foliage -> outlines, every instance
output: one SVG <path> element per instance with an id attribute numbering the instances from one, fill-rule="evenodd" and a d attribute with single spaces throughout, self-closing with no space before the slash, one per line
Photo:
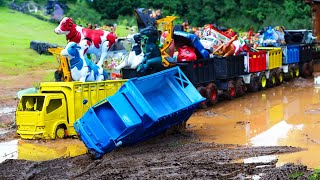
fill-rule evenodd
<path id="1" fill-rule="evenodd" d="M 304 173 L 302 172 L 296 172 L 289 174 L 289 179 L 293 179 L 294 180 L 299 178 L 300 177 L 304 176 Z"/>
<path id="2" fill-rule="evenodd" d="M 309 177 L 308 175 L 308 180 L 319 180 L 320 178 L 320 169 L 315 169 L 311 175 Z"/>
<path id="3" fill-rule="evenodd" d="M 78 24 L 84 26 L 89 23 L 94 24 L 100 24 L 101 19 L 101 15 L 94 10 L 94 9 L 89 7 L 86 1 L 78 1 L 73 5 L 75 6 L 70 7 L 70 9 L 66 15 L 73 18 L 74 21 Z"/>
<path id="4" fill-rule="evenodd" d="M 306 4 L 304 0 L 275 0 L 263 1 L 241 0 L 190 0 L 178 1 L 180 0 L 169 0 L 165 1 L 155 0 L 140 0 L 132 1 L 128 0 L 116 1 L 95 0 L 89 4 L 100 13 L 103 19 L 115 19 L 119 18 L 122 22 L 124 17 L 133 15 L 133 8 L 144 7 L 144 8 L 161 9 L 164 15 L 174 15 L 178 16 L 182 19 L 188 19 L 189 23 L 194 26 L 201 26 L 210 23 L 242 30 L 247 30 L 250 26 L 257 30 L 270 25 L 274 26 L 278 25 L 282 25 L 289 29 L 311 28 L 311 13 L 310 6 Z"/>
<path id="5" fill-rule="evenodd" d="M 5 4 L 5 0 L 0 0 L 0 7 L 5 6 L 6 2 Z"/>

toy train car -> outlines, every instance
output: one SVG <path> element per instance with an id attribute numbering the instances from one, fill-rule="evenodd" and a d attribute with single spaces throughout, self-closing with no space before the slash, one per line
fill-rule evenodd
<path id="1" fill-rule="evenodd" d="M 318 53 L 315 50 L 315 45 L 311 44 L 292 44 L 280 47 L 265 47 L 259 48 L 257 52 L 253 52 L 243 53 L 237 56 L 221 57 L 215 57 L 180 63 L 175 63 L 174 65 L 179 66 L 191 82 L 197 89 L 203 97 L 207 99 L 203 104 L 209 105 L 217 103 L 219 97 L 226 99 L 232 99 L 239 96 L 242 96 L 247 90 L 252 91 L 258 91 L 281 84 L 285 80 L 289 80 L 295 77 L 301 76 L 304 77 L 312 75 L 313 68 L 313 59 L 315 59 Z M 122 69 L 123 78 L 130 78 L 140 76 L 134 69 Z M 154 73 L 152 70 L 147 73 Z"/>

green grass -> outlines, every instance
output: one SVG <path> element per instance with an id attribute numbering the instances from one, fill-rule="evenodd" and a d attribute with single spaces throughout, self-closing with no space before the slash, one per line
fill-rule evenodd
<path id="1" fill-rule="evenodd" d="M 54 33 L 54 29 L 56 25 L 48 22 L 42 21 L 32 16 L 28 15 L 15 11 L 5 8 L 0 8 L 0 27 L 1 31 L 0 36 L 0 72 L 3 74 L 8 74 L 13 75 L 21 73 L 28 71 L 32 69 L 41 67 L 47 69 L 56 68 L 58 65 L 53 57 L 53 56 L 40 55 L 36 52 L 30 48 L 30 42 L 33 40 L 43 41 L 55 44 L 62 45 L 66 44 L 65 35 L 58 35 Z"/>
<path id="2" fill-rule="evenodd" d="M 53 56 L 44 55 L 40 55 L 35 51 L 30 48 L 30 42 L 33 40 L 41 41 L 59 45 L 62 46 L 66 45 L 67 42 L 64 35 L 58 35 L 54 33 L 54 28 L 58 25 L 52 23 L 40 20 L 30 15 L 27 15 L 4 7 L 0 7 L 0 51 L 0 74 L 15 75 L 34 70 L 35 69 L 50 69 L 54 70 L 58 67 L 58 63 Z M 119 37 L 123 37 L 127 36 L 128 32 L 125 26 L 118 25 L 116 32 Z M 43 80 L 49 80 L 52 75 L 50 74 Z"/>

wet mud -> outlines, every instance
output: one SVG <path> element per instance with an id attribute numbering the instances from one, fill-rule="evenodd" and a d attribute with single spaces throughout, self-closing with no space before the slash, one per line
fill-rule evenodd
<path id="1" fill-rule="evenodd" d="M 316 158 L 320 149 L 320 133 L 318 133 L 320 126 L 320 89 L 314 88 L 312 79 L 307 79 L 299 78 L 268 90 L 247 94 L 246 96 L 230 101 L 226 101 L 218 104 L 214 107 L 198 112 L 188 120 L 189 127 L 188 130 L 198 135 L 201 141 L 208 142 L 247 145 L 254 146 L 291 146 L 303 148 L 307 150 L 301 152 L 277 156 L 278 155 L 267 157 L 272 160 L 278 159 L 277 167 L 290 162 L 298 164 L 301 163 L 311 168 L 320 168 L 320 158 Z M 260 160 L 264 160 L 263 156 Z"/>
<path id="2" fill-rule="evenodd" d="M 180 133 L 160 136 L 141 144 L 130 147 L 121 148 L 108 154 L 97 160 L 92 159 L 91 155 L 87 154 L 71 158 L 62 158 L 48 161 L 34 162 L 22 160 L 7 160 L 0 164 L 0 177 L 6 179 L 134 179 L 138 178 L 149 179 L 161 178 L 159 179 L 193 179 L 197 178 L 206 179 L 239 179 L 250 178 L 254 176 L 262 177 L 268 173 L 275 170 L 275 165 L 277 161 L 250 163 L 237 163 L 236 160 L 243 158 L 248 158 L 254 156 L 260 156 L 274 154 L 289 153 L 302 150 L 303 149 L 292 147 L 249 147 L 234 145 L 225 145 L 199 142 L 197 138 L 191 133 Z M 295 168 L 301 170 L 292 165 L 292 172 L 296 172 Z"/>
<path id="3" fill-rule="evenodd" d="M 265 91 L 247 94 L 243 97 L 230 101 L 221 102 L 215 106 L 204 110 L 198 110 L 188 122 L 185 130 L 181 132 L 164 134 L 132 147 L 123 147 L 105 155 L 100 159 L 93 159 L 78 139 L 67 139 L 56 141 L 37 141 L 19 140 L 16 134 L 14 125 L 15 117 L 14 113 L 10 107 L 16 107 L 17 103 L 16 92 L 21 89 L 31 87 L 33 83 L 39 80 L 39 76 L 27 76 L 34 78 L 29 81 L 23 81 L 21 77 L 4 77 L 0 75 L 0 83 L 5 84 L 0 89 L 0 142 L 9 144 L 4 148 L 14 147 L 10 152 L 5 152 L 0 164 L 0 179 L 260 179 L 288 179 L 297 175 L 303 179 L 313 174 L 309 167 L 308 161 L 303 161 L 303 156 L 310 154 L 310 158 L 315 155 L 310 151 L 314 147 L 314 152 L 319 152 L 317 147 L 320 139 L 316 132 L 320 124 L 320 103 L 318 93 L 312 86 L 312 79 L 306 80 L 302 78 Z M 275 131 L 286 131 L 272 138 L 263 138 L 263 134 L 275 127 Z M 296 141 L 289 141 L 284 137 L 294 137 L 296 133 L 302 135 Z M 307 103 L 300 97 L 308 97 L 312 103 Z M 309 124 L 300 120 L 305 118 Z"/>

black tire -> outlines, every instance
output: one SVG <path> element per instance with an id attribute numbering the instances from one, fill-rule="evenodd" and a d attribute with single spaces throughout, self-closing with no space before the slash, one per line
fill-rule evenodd
<path id="1" fill-rule="evenodd" d="M 227 89 L 224 93 L 225 98 L 229 100 L 231 100 L 235 98 L 236 96 L 236 88 L 234 80 L 229 80 L 227 85 Z"/>
<path id="2" fill-rule="evenodd" d="M 268 88 L 274 87 L 276 84 L 276 72 L 275 71 L 271 71 L 269 75 L 268 82 Z"/>
<path id="3" fill-rule="evenodd" d="M 307 64 L 309 64 L 310 76 L 312 76 L 314 71 L 313 70 L 313 60 L 312 60 Z"/>
<path id="4" fill-rule="evenodd" d="M 217 103 L 218 101 L 218 93 L 217 86 L 213 83 L 209 83 L 206 88 L 207 95 L 208 99 L 208 105 L 213 105 Z"/>
<path id="5" fill-rule="evenodd" d="M 306 63 L 303 63 L 302 67 L 300 69 L 301 77 L 306 78 L 308 76 L 310 76 L 310 70 L 309 63 L 305 62 Z"/>
<path id="6" fill-rule="evenodd" d="M 281 85 L 282 84 L 284 80 L 284 76 L 282 70 L 281 72 L 280 70 L 276 72 L 276 85 Z"/>
<path id="7" fill-rule="evenodd" d="M 294 78 L 294 67 L 290 67 L 289 70 L 288 75 L 289 73 L 289 78 L 292 79 Z"/>
<path id="8" fill-rule="evenodd" d="M 206 88 L 202 86 L 198 87 L 197 88 L 198 92 L 200 93 L 202 97 L 206 98 L 207 99 L 200 104 L 200 108 L 204 109 L 205 108 L 207 107 L 208 100 Z"/>
<path id="9" fill-rule="evenodd" d="M 299 65 L 295 65 L 294 68 L 294 77 L 299 77 L 300 75 Z"/>
<path id="10" fill-rule="evenodd" d="M 259 90 L 258 78 L 256 74 L 252 74 L 250 78 L 250 84 L 248 85 L 248 89 L 252 92 L 260 91 Z"/>
<path id="11" fill-rule="evenodd" d="M 243 78 L 238 78 L 236 81 L 235 85 L 236 87 L 236 96 L 239 97 L 244 95 L 247 89 L 244 81 Z"/>
<path id="12" fill-rule="evenodd" d="M 56 128 L 55 137 L 57 139 L 62 139 L 66 137 L 66 127 L 65 129 L 64 125 L 60 125 Z"/>
<path id="13" fill-rule="evenodd" d="M 259 89 L 262 90 L 268 89 L 267 88 L 267 78 L 264 72 L 262 72 L 259 74 L 258 81 Z"/>

